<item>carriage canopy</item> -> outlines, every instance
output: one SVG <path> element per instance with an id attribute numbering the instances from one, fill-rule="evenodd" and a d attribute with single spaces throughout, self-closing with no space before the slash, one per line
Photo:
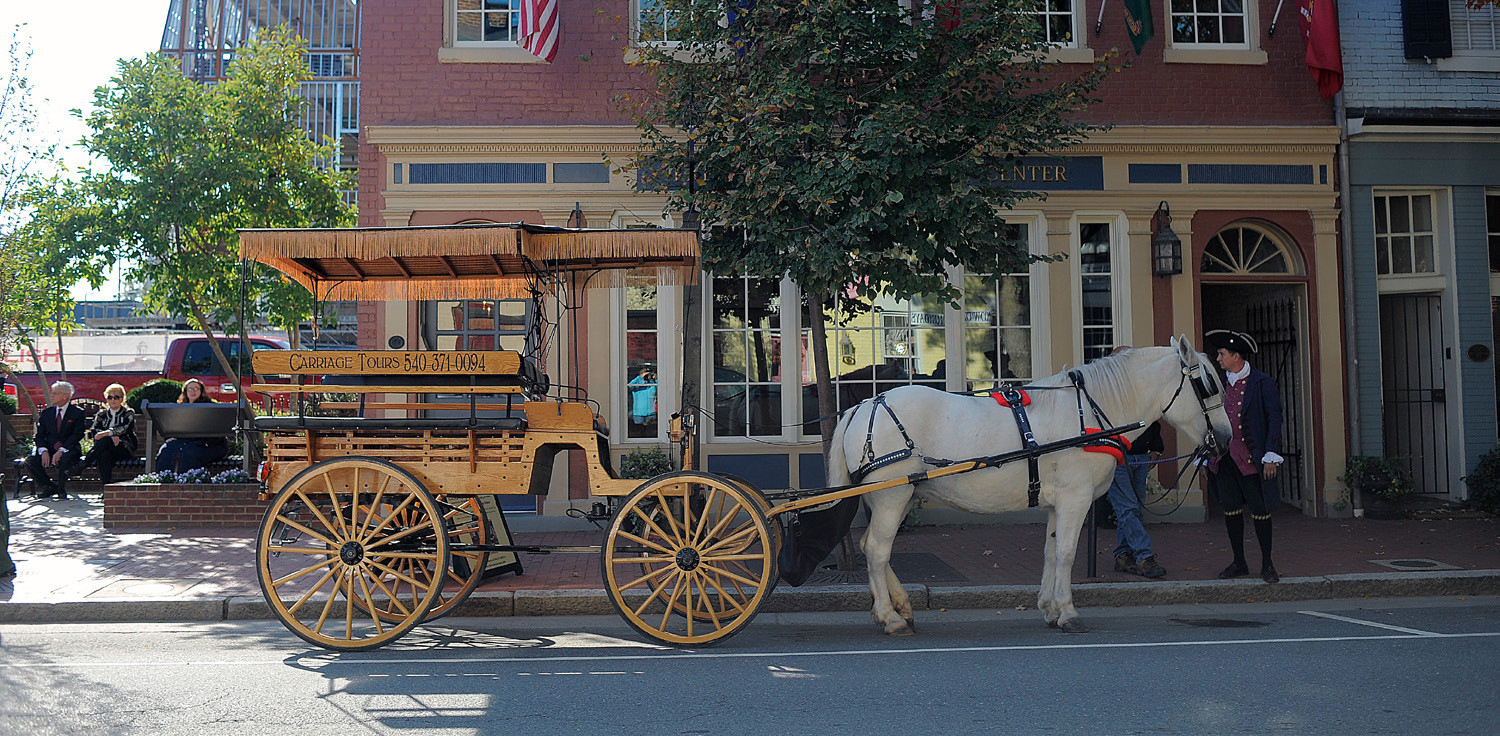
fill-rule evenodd
<path id="1" fill-rule="evenodd" d="M 586 287 L 621 287 L 631 275 L 652 276 L 659 285 L 695 284 L 698 272 L 699 245 L 696 231 L 685 229 L 578 229 L 511 223 L 387 228 L 253 229 L 240 231 L 241 258 L 265 263 L 305 286 L 320 300 L 370 300 L 497 299 L 526 297 L 548 277 L 583 273 Z"/>

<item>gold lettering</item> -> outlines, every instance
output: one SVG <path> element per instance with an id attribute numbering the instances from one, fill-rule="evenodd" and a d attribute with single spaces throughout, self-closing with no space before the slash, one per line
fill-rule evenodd
<path id="1" fill-rule="evenodd" d="M 1046 166 L 1042 168 L 1042 181 L 1047 182 L 1053 181 L 1053 175 L 1057 167 L 1053 166 Z"/>
<path id="2" fill-rule="evenodd" d="M 1067 169 L 1065 165 L 1061 165 L 1057 167 L 1057 181 L 1062 182 L 1067 182 Z"/>

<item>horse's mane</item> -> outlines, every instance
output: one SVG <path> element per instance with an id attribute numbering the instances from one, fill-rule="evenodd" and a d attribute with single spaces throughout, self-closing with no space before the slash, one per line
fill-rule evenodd
<path id="1" fill-rule="evenodd" d="M 1071 387 L 1072 383 L 1067 374 L 1072 370 L 1078 371 L 1082 376 L 1089 392 L 1100 398 L 1107 396 L 1126 404 L 1133 404 L 1137 399 L 1137 390 L 1133 385 L 1126 367 L 1126 359 L 1133 351 L 1147 348 L 1134 348 L 1129 351 L 1108 355 L 1078 367 L 1065 370 L 1045 379 L 1033 383 L 1039 387 Z"/>

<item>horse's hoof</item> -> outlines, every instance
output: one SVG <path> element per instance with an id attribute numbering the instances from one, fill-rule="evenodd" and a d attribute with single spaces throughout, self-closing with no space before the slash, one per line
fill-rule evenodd
<path id="1" fill-rule="evenodd" d="M 1055 620 L 1047 620 L 1046 625 L 1050 628 L 1056 629 L 1059 628 L 1059 623 Z"/>
<path id="2" fill-rule="evenodd" d="M 1091 630 L 1082 623 L 1080 619 L 1075 618 L 1062 622 L 1058 625 L 1064 633 L 1076 634 L 1087 633 Z"/>
<path id="3" fill-rule="evenodd" d="M 905 617 L 904 620 L 907 626 L 913 634 L 915 631 L 915 624 L 914 617 Z"/>
<path id="4" fill-rule="evenodd" d="M 897 624 L 889 625 L 885 628 L 885 633 L 891 636 L 900 637 L 911 636 L 915 633 L 913 628 L 907 622 L 903 621 Z"/>

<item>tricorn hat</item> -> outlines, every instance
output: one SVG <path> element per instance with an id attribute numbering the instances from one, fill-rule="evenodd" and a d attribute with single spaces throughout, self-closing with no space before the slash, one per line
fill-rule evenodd
<path id="1" fill-rule="evenodd" d="M 1215 348 L 1220 348 L 1242 355 L 1250 355 L 1258 352 L 1258 345 L 1252 337 L 1245 333 L 1221 329 L 1209 331 L 1205 335 L 1206 341 Z"/>

